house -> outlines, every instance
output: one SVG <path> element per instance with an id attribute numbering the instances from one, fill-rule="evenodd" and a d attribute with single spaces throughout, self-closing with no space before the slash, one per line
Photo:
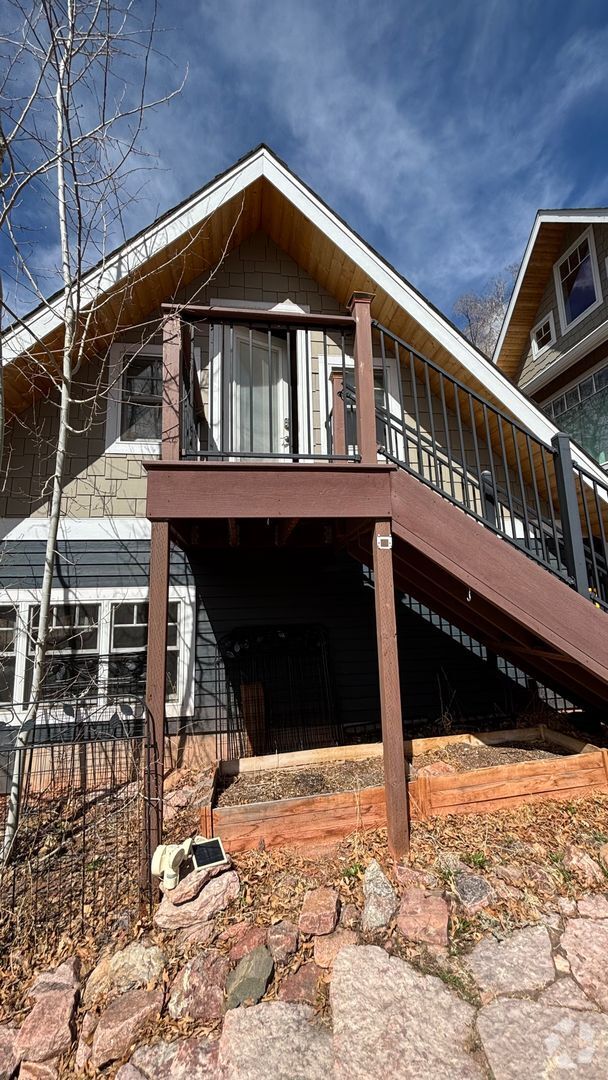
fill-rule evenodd
<path id="1" fill-rule="evenodd" d="M 590 710 L 604 707 L 608 685 L 606 544 L 608 497 L 603 471 L 525 395 L 266 147 L 262 145 L 92 269 L 83 284 L 87 296 L 101 298 L 75 391 L 77 398 L 55 567 L 52 620 L 41 721 L 50 726 L 141 723 L 144 698 L 155 745 L 149 765 L 155 784 L 163 768 L 164 733 L 200 754 L 224 757 L 352 741 L 382 732 L 390 844 L 398 854 L 408 842 L 403 732 L 452 708 L 455 697 L 464 716 L 522 705 L 519 672 Z M 39 309 L 4 334 L 5 396 L 9 425 L 0 508 L 4 723 L 15 725 L 27 703 L 44 547 L 48 531 L 48 478 L 57 424 L 55 395 L 46 374 L 63 331 L 51 305 Z"/>
<path id="2" fill-rule="evenodd" d="M 577 210 L 543 210 L 538 212 L 518 275 L 494 355 L 494 362 L 551 419 L 604 467 L 608 468 L 608 209 L 581 209 Z"/>

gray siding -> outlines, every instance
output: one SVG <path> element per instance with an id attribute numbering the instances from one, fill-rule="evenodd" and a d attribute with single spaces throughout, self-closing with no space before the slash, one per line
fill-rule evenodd
<path id="1" fill-rule="evenodd" d="M 96 541 L 66 541 L 58 543 L 53 586 L 57 588 L 103 588 L 148 587 L 149 542 L 145 540 L 113 541 L 100 540 Z M 45 546 L 43 541 L 8 541 L 0 543 L 0 589 L 40 588 L 42 581 Z M 175 585 L 188 584 L 188 561 L 183 552 L 174 547 L 171 558 L 171 582 Z"/>
<path id="2" fill-rule="evenodd" d="M 527 347 L 521 376 L 519 382 L 522 386 L 544 370 L 576 344 L 608 319 L 608 273 L 606 265 L 608 254 L 608 225 L 594 225 L 593 230 L 603 302 L 573 328 L 562 335 L 557 300 L 553 270 L 551 270 L 542 299 L 532 323 L 534 327 L 552 311 L 555 325 L 556 339 L 555 343 L 538 357 L 534 359 L 530 343 Z M 586 231 L 586 226 L 579 224 L 573 224 L 567 229 L 562 254 Z"/>

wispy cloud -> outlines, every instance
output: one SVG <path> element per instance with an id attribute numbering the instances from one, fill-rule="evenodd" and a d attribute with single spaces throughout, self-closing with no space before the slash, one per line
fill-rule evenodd
<path id="1" fill-rule="evenodd" d="M 144 143 L 157 158 L 139 197 L 125 213 L 127 232 L 140 228 L 260 141 L 265 141 L 363 235 L 449 315 L 458 293 L 478 285 L 520 257 L 538 206 L 608 202 L 602 179 L 608 160 L 608 151 L 598 140 L 596 168 L 574 151 L 588 122 L 608 121 L 608 23 L 592 0 L 583 0 L 575 13 L 567 3 L 556 0 L 549 21 L 546 7 L 499 0 L 466 0 L 454 6 L 439 0 L 392 1 L 372 8 L 361 0 L 308 0 L 226 0 L 222 3 L 161 2 L 161 17 L 166 26 L 152 68 L 153 92 L 166 91 L 178 82 L 187 63 L 191 74 L 182 96 L 148 117 Z"/>

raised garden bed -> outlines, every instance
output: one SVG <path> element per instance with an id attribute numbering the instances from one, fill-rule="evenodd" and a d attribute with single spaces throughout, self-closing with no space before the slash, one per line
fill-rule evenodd
<path id="1" fill-rule="evenodd" d="M 386 824 L 382 763 L 382 744 L 367 744 L 245 759 L 220 763 L 210 804 L 201 811 L 201 828 L 206 835 L 220 835 L 228 851 L 246 851 L 261 845 L 270 847 L 338 839 L 359 829 L 378 828 Z M 411 818 L 418 819 L 447 814 L 480 813 L 548 798 L 572 798 L 596 790 L 608 790 L 608 752 L 564 734 L 542 727 L 412 740 L 404 744 L 405 758 L 412 763 L 414 779 L 408 784 Z M 416 775 L 416 767 L 440 760 L 457 770 L 446 775 Z M 496 764 L 506 756 L 507 764 Z M 484 768 L 486 755 L 491 764 Z"/>

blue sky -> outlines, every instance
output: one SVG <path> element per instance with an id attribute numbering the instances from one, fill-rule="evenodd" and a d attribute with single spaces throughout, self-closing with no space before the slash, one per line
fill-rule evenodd
<path id="1" fill-rule="evenodd" d="M 188 64 L 188 79 L 181 95 L 148 117 L 142 144 L 156 155 L 156 168 L 148 173 L 142 197 L 125 210 L 125 231 L 134 232 L 264 140 L 360 233 L 450 317 L 455 298 L 465 290 L 481 288 L 489 277 L 520 258 L 538 206 L 608 205 L 608 9 L 604 1 L 521 0 L 409 0 L 371 4 L 357 0 L 221 0 L 159 0 L 162 32 L 151 72 L 156 93 L 173 87 Z M 53 238 L 39 237 L 52 263 Z"/>

